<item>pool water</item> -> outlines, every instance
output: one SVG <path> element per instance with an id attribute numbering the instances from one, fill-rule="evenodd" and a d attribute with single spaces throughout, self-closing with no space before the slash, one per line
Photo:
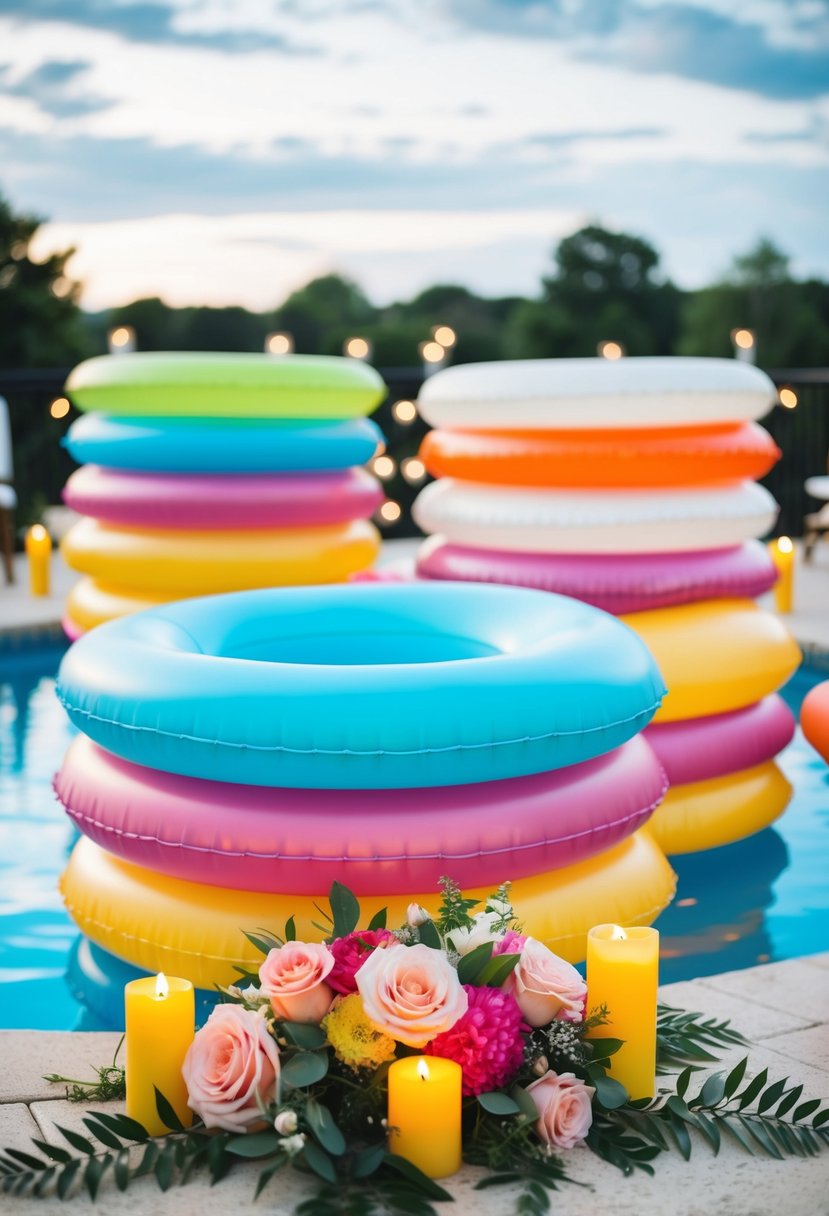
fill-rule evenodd
<path id="1" fill-rule="evenodd" d="M 55 672 L 66 646 L 56 640 L 9 643 L 0 638 L 0 1022 L 0 1027 L 50 1029 L 99 1028 L 71 995 L 64 979 L 69 952 L 78 935 L 63 909 L 55 884 L 76 836 L 51 791 L 51 779 L 74 732 L 54 694 Z M 825 764 L 799 734 L 779 760 L 796 791 L 788 810 L 776 825 L 741 843 L 672 860 L 679 878 L 677 898 L 658 920 L 662 948 L 661 979 L 670 982 L 826 950 L 829 936 L 829 778 Z M 803 666 L 782 692 L 796 713 L 807 690 L 827 676 Z"/>

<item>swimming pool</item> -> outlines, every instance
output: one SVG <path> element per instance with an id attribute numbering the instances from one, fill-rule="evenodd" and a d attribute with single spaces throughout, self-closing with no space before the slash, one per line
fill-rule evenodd
<path id="1" fill-rule="evenodd" d="M 65 982 L 66 964 L 77 934 L 63 910 L 55 883 L 76 836 L 51 792 L 51 780 L 73 732 L 54 694 L 54 677 L 65 646 L 59 639 L 0 639 L 0 999 L 0 1028 L 97 1029 L 101 1026 L 71 995 Z M 797 791 L 788 810 L 778 824 L 739 844 L 672 860 L 680 880 L 676 901 L 658 920 L 662 947 L 661 979 L 670 982 L 825 950 L 829 934 L 829 778 L 825 765 L 799 734 L 779 761 Z M 783 692 L 796 712 L 807 689 L 827 675 L 803 666 Z"/>

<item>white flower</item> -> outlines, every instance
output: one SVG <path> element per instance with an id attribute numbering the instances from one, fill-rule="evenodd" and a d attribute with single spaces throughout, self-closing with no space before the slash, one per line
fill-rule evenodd
<path id="1" fill-rule="evenodd" d="M 304 1147 L 306 1138 L 304 1134 L 300 1133 L 288 1137 L 282 1140 L 279 1146 L 284 1152 L 290 1156 L 294 1156 L 300 1153 Z"/>
<path id="2" fill-rule="evenodd" d="M 274 1121 L 275 1130 L 282 1136 L 290 1136 L 297 1131 L 298 1122 L 296 1113 L 293 1110 L 287 1109 L 279 1112 Z"/>
<path id="3" fill-rule="evenodd" d="M 447 940 L 460 956 L 464 956 L 479 946 L 487 942 L 496 942 L 503 934 L 501 928 L 502 918 L 500 913 L 496 911 L 478 913 L 472 918 L 473 924 L 471 928 L 460 928 L 452 930 L 446 934 Z"/>
<path id="4" fill-rule="evenodd" d="M 415 902 L 408 904 L 406 918 L 408 925 L 413 928 L 417 928 L 429 921 L 431 917 L 427 910 Z"/>

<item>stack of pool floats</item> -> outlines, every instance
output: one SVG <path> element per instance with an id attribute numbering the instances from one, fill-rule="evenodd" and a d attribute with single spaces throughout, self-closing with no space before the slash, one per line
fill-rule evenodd
<path id="1" fill-rule="evenodd" d="M 123 983 L 141 968 L 189 978 L 203 992 L 236 981 L 239 968 L 256 969 L 262 959 L 242 931 L 281 933 L 292 915 L 299 939 L 320 940 L 320 905 L 335 879 L 360 895 L 365 926 L 386 905 L 389 928 L 404 924 L 411 902 L 435 910 L 443 874 L 480 899 L 508 880 L 523 929 L 573 961 L 583 958 L 586 932 L 595 922 L 650 923 L 673 897 L 676 879 L 660 848 L 642 827 L 665 794 L 664 771 L 641 734 L 665 694 L 660 674 L 642 641 L 611 616 L 572 599 L 522 589 L 410 582 L 252 591 L 184 601 L 103 624 L 73 644 L 60 669 L 58 695 L 81 734 L 71 745 L 56 781 L 57 796 L 82 834 L 60 884 L 68 910 L 86 937 L 70 974 L 77 994 L 110 1025 L 122 1018 Z"/>
<path id="2" fill-rule="evenodd" d="M 379 549 L 379 535 L 368 519 L 382 500 L 382 490 L 362 465 L 373 456 L 383 436 L 366 417 L 386 392 L 380 376 L 364 363 L 346 358 L 239 354 L 140 353 L 94 358 L 73 369 L 66 386 L 73 403 L 87 414 L 72 425 L 65 442 L 70 454 L 84 466 L 71 477 L 63 493 L 66 503 L 85 517 L 66 536 L 61 550 L 69 566 L 85 575 L 69 594 L 64 624 L 72 639 L 104 621 L 182 597 L 250 588 L 343 581 L 372 564 Z"/>
<path id="3" fill-rule="evenodd" d="M 777 399 L 773 383 L 757 368 L 731 360 L 668 358 L 542 360 L 452 367 L 427 380 L 418 402 L 421 415 L 436 428 L 424 441 L 421 458 L 438 480 L 422 490 L 413 516 L 429 537 L 418 556 L 419 577 L 513 584 L 567 594 L 619 615 L 647 643 L 670 691 L 646 736 L 665 768 L 672 788 L 649 826 L 668 855 L 691 852 L 733 842 L 765 827 L 786 809 L 792 790 L 772 758 L 791 740 L 793 716 L 775 692 L 799 664 L 800 652 L 779 620 L 752 601 L 772 587 L 777 575 L 766 547 L 756 541 L 774 525 L 777 504 L 756 482 L 781 455 L 770 436 L 756 424 Z"/>

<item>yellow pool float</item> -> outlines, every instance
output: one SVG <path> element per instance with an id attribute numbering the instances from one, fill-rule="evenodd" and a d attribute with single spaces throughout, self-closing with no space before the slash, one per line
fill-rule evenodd
<path id="1" fill-rule="evenodd" d="M 671 787 L 663 802 L 648 822 L 647 828 L 667 855 L 678 855 L 722 846 L 752 835 L 773 823 L 786 809 L 793 793 L 792 786 L 774 761 L 768 761 L 760 765 L 715 778 Z"/>
<path id="2" fill-rule="evenodd" d="M 59 884 L 68 912 L 83 933 L 110 953 L 151 972 L 162 971 L 189 979 L 200 989 L 231 983 L 238 977 L 234 967 L 256 970 L 262 957 L 243 935 L 264 928 L 280 934 L 289 916 L 294 916 L 298 939 L 319 941 L 323 935 L 313 925 L 321 920 L 317 906 L 326 896 L 290 896 L 239 891 L 165 877 L 150 870 L 114 858 L 88 839 L 79 840 Z M 518 918 L 526 931 L 572 962 L 584 959 L 586 932 L 594 923 L 610 921 L 627 925 L 650 924 L 673 898 L 676 878 L 664 854 L 644 828 L 610 850 L 572 866 L 514 882 L 511 893 Z M 364 925 L 382 907 L 387 907 L 390 927 L 405 923 L 408 904 L 415 900 L 434 913 L 440 897 L 432 892 L 360 898 Z M 467 895 L 483 901 L 490 890 L 471 890 Z"/>
<path id="3" fill-rule="evenodd" d="M 652 653 L 669 691 L 653 720 L 656 724 L 723 713 L 750 705 L 780 688 L 801 663 L 801 652 L 781 621 L 748 599 L 717 599 L 629 614 L 620 618 L 636 632 Z"/>
<path id="4" fill-rule="evenodd" d="M 107 525 L 86 517 L 72 527 L 60 546 L 68 566 L 106 585 L 128 589 L 130 594 L 175 598 L 267 587 L 344 582 L 350 575 L 371 566 L 379 551 L 380 538 L 375 526 L 363 519 L 336 525 L 256 531 L 187 531 L 136 529 Z"/>

